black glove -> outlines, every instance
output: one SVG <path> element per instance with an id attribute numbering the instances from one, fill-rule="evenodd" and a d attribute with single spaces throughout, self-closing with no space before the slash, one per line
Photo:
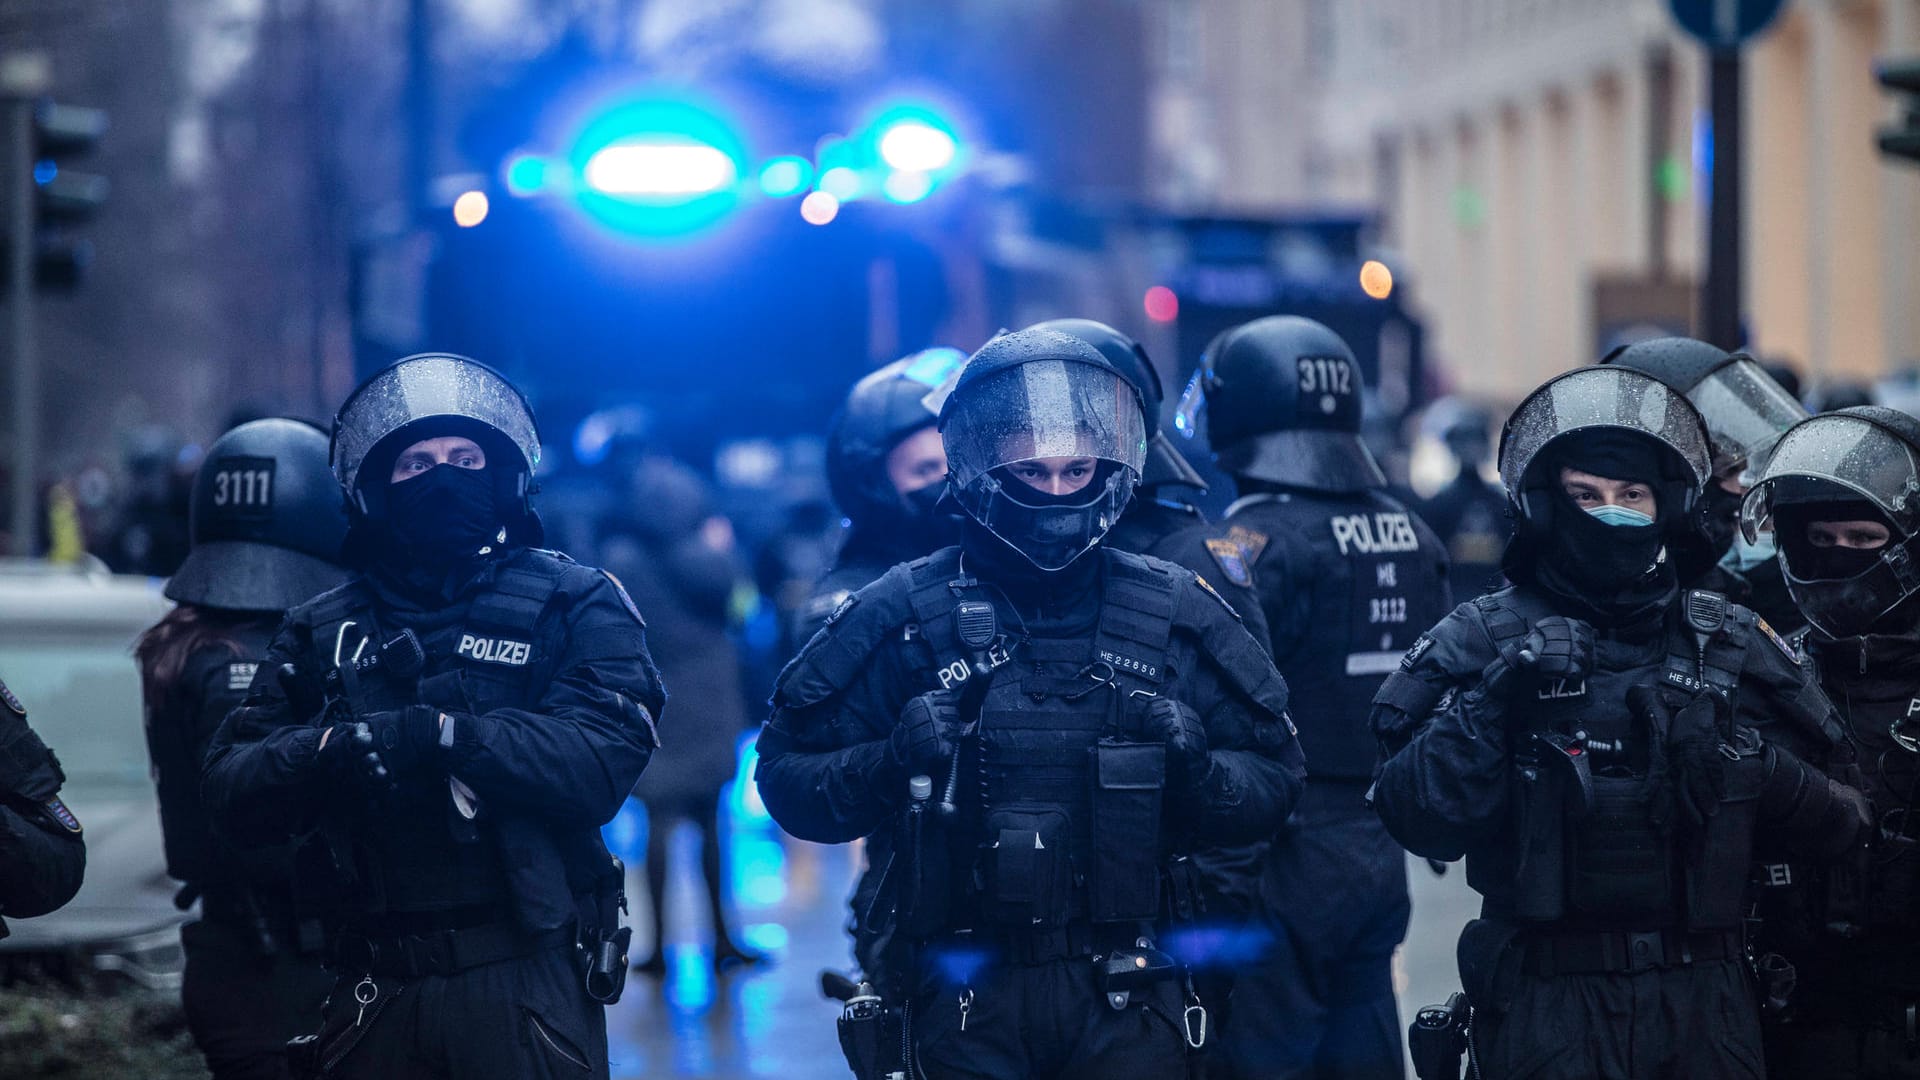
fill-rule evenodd
<path id="1" fill-rule="evenodd" d="M 0 705 L 0 797 L 15 796 L 35 802 L 42 801 L 59 790 L 63 777 L 49 750 L 27 723 L 24 717 Z"/>
<path id="2" fill-rule="evenodd" d="M 433 760 L 440 734 L 440 712 L 430 706 L 417 705 L 398 710 L 378 712 L 367 715 L 363 720 L 371 734 L 374 748 L 379 754 L 387 769 L 395 776 L 403 775 Z"/>
<path id="3" fill-rule="evenodd" d="M 1517 682 L 1528 687 L 1536 687 L 1549 680 L 1563 680 L 1571 683 L 1583 680 L 1590 669 L 1594 646 L 1592 628 L 1585 621 L 1556 615 L 1544 617 L 1536 621 L 1524 640 L 1506 645 L 1499 657 L 1513 672 L 1522 676 Z"/>
<path id="4" fill-rule="evenodd" d="M 1693 824 L 1700 825 L 1718 812 L 1727 788 L 1727 768 L 1734 759 L 1725 738 L 1728 701 L 1711 688 L 1677 703 L 1654 687 L 1638 686 L 1630 689 L 1626 698 L 1630 709 L 1646 719 L 1653 733 L 1665 731 L 1665 748 L 1677 800 Z"/>
<path id="5" fill-rule="evenodd" d="M 343 776 L 355 782 L 386 784 L 391 777 L 376 748 L 373 735 L 367 723 L 359 721 L 334 723 L 323 731 L 315 761 L 319 768 L 335 776 Z"/>
<path id="6" fill-rule="evenodd" d="M 1190 796 L 1198 794 L 1203 788 L 1212 766 L 1206 730 L 1198 714 L 1186 704 L 1167 697 L 1156 697 L 1148 704 L 1143 717 L 1144 729 L 1149 735 L 1165 741 L 1168 784 L 1170 790 Z"/>
<path id="7" fill-rule="evenodd" d="M 889 757 L 910 775 L 931 773 L 950 759 L 954 751 L 954 741 L 963 729 L 958 703 L 954 695 L 945 691 L 933 691 L 911 698 L 903 708 L 900 719 L 889 738 Z"/>

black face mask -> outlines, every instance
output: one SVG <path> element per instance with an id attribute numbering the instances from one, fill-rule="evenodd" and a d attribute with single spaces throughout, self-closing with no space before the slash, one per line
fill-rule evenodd
<path id="1" fill-rule="evenodd" d="M 1658 522 L 1645 525 L 1613 525 L 1597 519 L 1581 508 L 1561 489 L 1551 494 L 1554 501 L 1553 530 L 1545 545 L 1544 558 L 1559 576 L 1594 594 L 1608 595 L 1636 582 L 1654 565 L 1662 546 L 1664 530 Z"/>
<path id="2" fill-rule="evenodd" d="M 1810 544 L 1795 544 L 1789 555 L 1797 577 L 1810 581 L 1817 580 L 1827 581 L 1849 579 L 1864 572 L 1881 559 L 1885 552 L 1885 547 L 1867 549 L 1839 546 L 1817 547 Z"/>
<path id="3" fill-rule="evenodd" d="M 963 517 L 954 504 L 940 505 L 947 486 L 943 479 L 908 492 L 901 497 L 907 509 L 902 525 L 904 531 L 912 537 L 914 550 L 924 553 L 957 544 L 960 540 Z"/>
<path id="4" fill-rule="evenodd" d="M 495 504 L 493 477 L 487 469 L 469 469 L 442 463 L 415 477 L 391 485 L 387 492 L 389 529 L 410 555 L 432 559 L 460 559 L 476 554 L 480 548 L 496 541 L 501 525 Z"/>
<path id="5" fill-rule="evenodd" d="M 1717 561 L 1732 545 L 1737 529 L 1737 517 L 1743 498 L 1742 494 L 1726 491 L 1717 481 L 1709 483 L 1701 496 L 1697 516 L 1700 532 Z"/>

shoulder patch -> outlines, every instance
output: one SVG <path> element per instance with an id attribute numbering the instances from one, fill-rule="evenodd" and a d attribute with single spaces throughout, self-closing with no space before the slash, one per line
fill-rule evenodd
<path id="1" fill-rule="evenodd" d="M 1239 587 L 1248 588 L 1252 587 L 1252 578 L 1248 568 L 1245 552 L 1234 540 L 1225 538 L 1210 538 L 1205 540 L 1207 551 L 1215 563 L 1220 566 L 1227 580 Z"/>
<path id="2" fill-rule="evenodd" d="M 14 693 L 6 685 L 4 681 L 0 681 L 0 706 L 4 706 L 8 710 L 23 718 L 27 715 L 27 710 Z"/>
<path id="3" fill-rule="evenodd" d="M 1266 546 L 1270 543 L 1270 537 L 1265 533 L 1240 525 L 1233 525 L 1229 529 L 1226 537 L 1241 549 L 1248 564 L 1257 563 Z"/>
<path id="4" fill-rule="evenodd" d="M 843 591 L 839 595 L 831 610 L 826 616 L 825 625 L 832 626 L 849 613 L 858 603 L 857 597 L 853 592 Z"/>
<path id="5" fill-rule="evenodd" d="M 83 828 L 77 818 L 56 794 L 41 804 L 49 816 L 66 831 L 75 834 L 83 833 Z"/>
<path id="6" fill-rule="evenodd" d="M 1241 618 L 1228 600 L 1223 596 L 1203 577 L 1196 574 L 1193 579 L 1206 593 L 1214 598 L 1231 615 L 1237 620 Z"/>
<path id="7" fill-rule="evenodd" d="M 1400 661 L 1400 670 L 1410 670 L 1433 645 L 1435 641 L 1430 634 L 1422 633 L 1408 649 Z"/>
<path id="8" fill-rule="evenodd" d="M 1787 658 L 1797 664 L 1800 659 L 1799 653 L 1790 643 L 1771 627 L 1767 620 L 1755 613 L 1755 625 Z"/>
<path id="9" fill-rule="evenodd" d="M 599 573 L 611 584 L 624 607 L 635 620 L 644 628 L 646 624 L 642 614 L 616 575 L 605 569 L 599 569 Z"/>

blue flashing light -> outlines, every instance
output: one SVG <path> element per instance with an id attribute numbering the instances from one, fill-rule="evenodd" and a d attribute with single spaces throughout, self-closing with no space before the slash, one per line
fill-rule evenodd
<path id="1" fill-rule="evenodd" d="M 906 118 L 894 122 L 882 129 L 876 142 L 881 159 L 891 168 L 904 172 L 928 173 L 948 168 L 957 156 L 958 144 L 952 133 L 918 118 Z"/>
<path id="2" fill-rule="evenodd" d="M 587 213 L 615 229 L 658 239 L 695 232 L 720 220 L 737 204 L 746 154 L 740 139 L 718 115 L 686 101 L 654 99 L 629 102 L 604 111 L 587 124 L 575 140 L 566 165 L 579 180 L 576 198 Z"/>
<path id="3" fill-rule="evenodd" d="M 541 193 L 549 184 L 550 162 L 545 158 L 537 155 L 524 153 L 516 155 L 510 159 L 504 172 L 504 182 L 509 193 L 517 197 L 527 197 Z"/>
<path id="4" fill-rule="evenodd" d="M 856 197 L 864 186 L 860 174 L 853 168 L 846 166 L 837 166 L 821 172 L 818 184 L 818 190 L 832 196 L 839 202 L 844 202 Z"/>
<path id="5" fill-rule="evenodd" d="M 922 171 L 901 171 L 890 174 L 882 184 L 882 192 L 888 200 L 897 204 L 911 204 L 922 200 L 932 192 L 934 185 L 929 173 Z"/>
<path id="6" fill-rule="evenodd" d="M 34 182 L 39 185 L 45 185 L 51 183 L 58 174 L 58 164 L 52 160 L 40 160 L 34 164 L 32 174 Z"/>
<path id="7" fill-rule="evenodd" d="M 789 197 L 805 191 L 812 179 L 813 169 L 811 163 L 803 158 L 795 156 L 782 156 L 771 159 L 763 165 L 759 175 L 760 188 L 768 197 L 779 198 Z"/>

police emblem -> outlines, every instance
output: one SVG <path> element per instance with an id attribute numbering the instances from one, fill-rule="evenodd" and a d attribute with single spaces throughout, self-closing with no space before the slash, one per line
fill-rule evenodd
<path id="1" fill-rule="evenodd" d="M 0 680 L 0 704 L 20 717 L 24 717 L 28 714 L 25 707 L 4 682 Z"/>
<path id="2" fill-rule="evenodd" d="M 1774 630 L 1766 620 L 1756 614 L 1755 619 L 1756 625 L 1773 644 L 1777 647 L 1791 660 L 1799 663 L 1799 655 L 1792 645 Z"/>
<path id="3" fill-rule="evenodd" d="M 1248 564 L 1257 563 L 1264 549 L 1270 542 L 1268 535 L 1253 529 L 1237 524 L 1228 529 L 1227 537 L 1241 549 Z"/>
<path id="4" fill-rule="evenodd" d="M 1225 538 L 1210 538 L 1205 541 L 1205 545 L 1214 562 L 1220 566 L 1227 580 L 1242 588 L 1251 588 L 1252 580 L 1244 550 L 1234 540 Z"/>
<path id="5" fill-rule="evenodd" d="M 1402 670 L 1411 669 L 1434 644 L 1434 640 L 1429 634 L 1422 634 L 1406 652 L 1401 661 L 1400 666 Z"/>
<path id="6" fill-rule="evenodd" d="M 82 833 L 83 829 L 77 818 L 58 796 L 51 796 L 43 803 L 43 807 L 51 818 L 63 828 L 69 832 L 77 834 Z"/>

